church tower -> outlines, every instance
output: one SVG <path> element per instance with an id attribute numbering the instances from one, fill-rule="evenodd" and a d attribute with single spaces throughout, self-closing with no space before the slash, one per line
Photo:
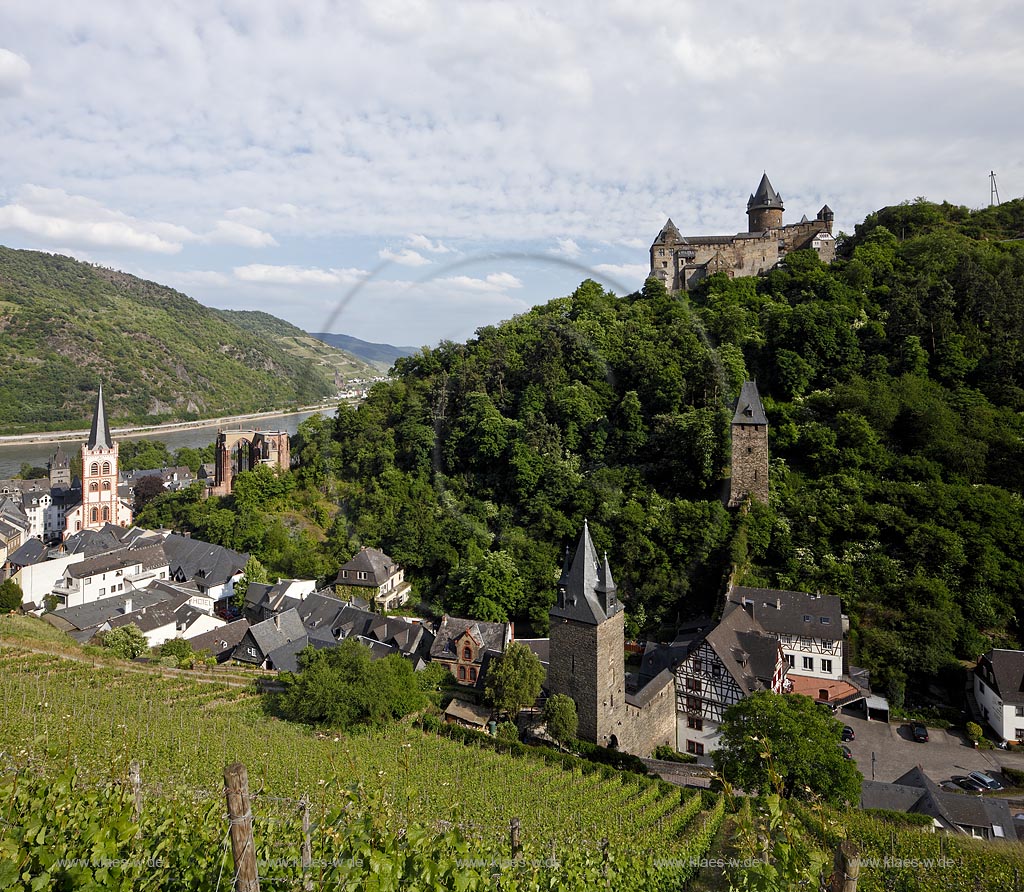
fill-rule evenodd
<path id="1" fill-rule="evenodd" d="M 586 523 L 571 562 L 567 549 L 556 602 L 550 611 L 550 642 L 547 686 L 551 694 L 560 693 L 570 696 L 576 704 L 579 722 L 578 734 L 580 738 L 604 746 L 618 747 L 626 705 L 624 665 L 624 607 L 618 599 L 607 556 L 600 563 Z"/>
<path id="2" fill-rule="evenodd" d="M 749 496 L 768 503 L 768 422 L 755 381 L 745 381 L 742 386 L 731 426 L 731 474 L 729 507 L 739 506 Z"/>
<path id="3" fill-rule="evenodd" d="M 93 420 L 88 441 L 82 448 L 82 507 L 81 528 L 99 530 L 107 523 L 119 524 L 118 473 L 118 445 L 111 436 L 104 405 L 102 382 L 99 388 Z"/>
<path id="4" fill-rule="evenodd" d="M 750 197 L 747 204 L 748 224 L 748 233 L 759 233 L 771 229 L 782 228 L 784 207 L 781 196 L 774 190 L 765 172 L 757 189 Z"/>
<path id="5" fill-rule="evenodd" d="M 47 463 L 47 467 L 51 489 L 58 488 L 69 490 L 72 484 L 70 460 L 59 443 L 56 452 Z"/>

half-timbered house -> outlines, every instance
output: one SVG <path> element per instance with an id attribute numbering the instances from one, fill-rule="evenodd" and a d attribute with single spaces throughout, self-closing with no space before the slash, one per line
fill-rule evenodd
<path id="1" fill-rule="evenodd" d="M 691 644 L 686 655 L 675 667 L 675 679 L 678 749 L 696 755 L 704 755 L 717 747 L 721 720 L 726 708 L 759 691 L 782 692 L 788 666 L 777 638 L 766 632 L 744 609 L 730 613 L 716 626 Z"/>

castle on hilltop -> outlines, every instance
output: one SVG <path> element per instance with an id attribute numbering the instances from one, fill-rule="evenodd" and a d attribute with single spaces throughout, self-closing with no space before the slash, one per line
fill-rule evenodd
<path id="1" fill-rule="evenodd" d="M 775 191 L 765 172 L 757 189 L 747 202 L 748 231 L 731 235 L 709 236 L 683 236 L 670 218 L 655 239 L 650 250 L 650 274 L 661 280 L 669 291 L 691 290 L 703 279 L 721 271 L 730 277 L 759 275 L 773 268 L 791 251 L 806 248 L 816 251 L 823 262 L 830 262 L 835 256 L 835 240 L 832 234 L 834 214 L 827 204 L 818 211 L 815 220 L 802 219 L 799 223 L 783 225 L 783 198 Z"/>

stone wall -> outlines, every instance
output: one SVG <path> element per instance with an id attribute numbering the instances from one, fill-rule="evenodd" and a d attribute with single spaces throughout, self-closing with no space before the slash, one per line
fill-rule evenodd
<path id="1" fill-rule="evenodd" d="M 551 620 L 547 685 L 550 692 L 566 694 L 576 702 L 579 723 L 578 736 L 584 740 L 598 743 L 598 707 L 596 669 L 599 663 L 597 626 L 552 616 Z"/>

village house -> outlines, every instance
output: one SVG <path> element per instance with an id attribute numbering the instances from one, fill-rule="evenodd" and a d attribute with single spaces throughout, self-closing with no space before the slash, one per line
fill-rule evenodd
<path id="1" fill-rule="evenodd" d="M 160 544 L 138 549 L 122 548 L 109 553 L 67 564 L 61 577 L 54 583 L 51 594 L 57 605 L 64 607 L 74 607 L 109 596 L 137 590 L 144 587 L 154 579 L 168 579 L 169 571 L 167 558 Z"/>
<path id="2" fill-rule="evenodd" d="M 404 579 L 404 569 L 380 549 L 363 546 L 355 556 L 341 567 L 335 582 L 336 590 L 341 597 L 354 594 L 364 597 L 382 611 L 391 611 L 405 605 L 409 600 L 412 586 Z"/>
<path id="3" fill-rule="evenodd" d="M 244 599 L 243 614 L 250 624 L 256 624 L 284 611 L 298 606 L 305 598 L 316 590 L 316 580 L 279 579 L 276 583 L 249 583 Z"/>
<path id="4" fill-rule="evenodd" d="M 973 693 L 983 718 L 1001 740 L 1024 744 L 1024 650 L 994 649 L 980 657 L 973 673 Z"/>
<path id="5" fill-rule="evenodd" d="M 233 653 L 249 628 L 249 623 L 244 619 L 239 619 L 207 632 L 195 636 L 190 639 L 190 644 L 196 654 L 208 653 L 219 663 L 223 663 L 231 659 Z"/>
<path id="6" fill-rule="evenodd" d="M 261 668 L 271 670 L 280 669 L 278 651 L 287 648 L 288 657 L 294 659 L 296 648 L 287 646 L 297 644 L 300 651 L 309 643 L 307 632 L 296 609 L 290 609 L 267 620 L 250 626 L 244 634 L 232 654 L 234 660 Z"/>
<path id="7" fill-rule="evenodd" d="M 444 614 L 429 652 L 431 660 L 444 664 L 459 684 L 482 688 L 487 666 L 491 659 L 502 654 L 513 638 L 512 626 L 508 623 L 494 623 L 454 617 Z"/>

